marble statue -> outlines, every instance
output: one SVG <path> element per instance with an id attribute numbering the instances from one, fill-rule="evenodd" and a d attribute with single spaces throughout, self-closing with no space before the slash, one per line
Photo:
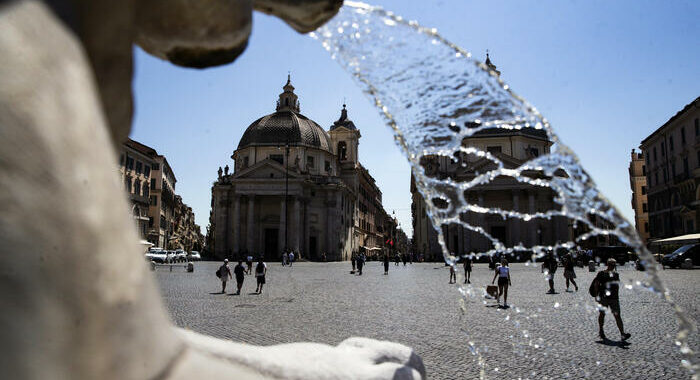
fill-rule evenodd
<path id="1" fill-rule="evenodd" d="M 127 200 L 117 177 L 115 148 L 130 134 L 132 111 L 132 49 L 134 42 L 151 54 L 186 67 L 204 67 L 232 62 L 245 49 L 250 32 L 253 9 L 280 17 L 299 32 L 311 31 L 332 17 L 343 3 L 339 0 L 131 0 L 117 1 L 95 0 L 0 0 L 0 233 L 0 372 L 5 379 L 227 379 L 274 378 L 318 379 L 423 378 L 426 374 L 421 360 L 410 348 L 394 343 L 352 337 L 335 346 L 311 343 L 299 343 L 261 347 L 216 339 L 173 327 L 139 249 L 136 232 L 128 215 Z"/>

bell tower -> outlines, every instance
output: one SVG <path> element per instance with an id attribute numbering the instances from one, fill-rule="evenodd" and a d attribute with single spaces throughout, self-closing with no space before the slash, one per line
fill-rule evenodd
<path id="1" fill-rule="evenodd" d="M 361 136 L 359 129 L 357 129 L 353 122 L 348 118 L 346 104 L 343 104 L 340 117 L 330 128 L 330 132 L 329 132 L 333 146 L 333 150 L 337 156 L 338 160 L 341 164 L 350 163 L 353 167 L 357 165 L 359 161 L 358 152 L 359 139 Z"/>

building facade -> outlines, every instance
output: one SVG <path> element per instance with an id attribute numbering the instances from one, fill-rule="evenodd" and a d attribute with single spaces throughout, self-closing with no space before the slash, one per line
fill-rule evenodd
<path id="1" fill-rule="evenodd" d="M 462 214 L 462 220 L 473 226 L 482 227 L 485 232 L 502 243 L 508 248 L 521 245 L 525 247 L 553 245 L 571 240 L 571 231 L 567 218 L 536 219 L 526 222 L 517 218 L 504 218 L 500 215 L 468 212 Z M 502 162 L 505 168 L 516 169 L 527 161 L 549 152 L 552 143 L 543 129 L 527 128 L 516 130 L 489 128 L 477 132 L 462 141 L 463 146 L 476 148 L 492 155 Z M 473 187 L 464 194 L 470 204 L 488 208 L 525 212 L 532 214 L 562 208 L 554 200 L 554 195 L 549 188 L 535 186 L 520 182 L 510 177 L 500 176 L 484 185 Z M 434 178 L 449 179 L 458 182 L 472 181 L 477 175 L 496 169 L 496 164 L 488 158 L 462 153 L 453 157 L 441 156 L 424 156 L 421 163 L 427 175 Z M 427 260 L 442 260 L 442 252 L 437 240 L 437 233 L 427 215 L 426 202 L 418 191 L 413 176 L 411 180 L 413 225 L 414 229 L 413 242 L 414 252 Z M 492 241 L 480 233 L 469 230 L 457 224 L 441 226 L 447 247 L 451 253 L 461 255 L 488 251 L 493 248 Z M 522 174 L 531 178 L 546 178 L 542 172 L 531 170 Z M 495 72 L 500 74 L 487 55 L 486 64 Z M 477 126 L 467 124 L 467 128 Z"/>
<path id="2" fill-rule="evenodd" d="M 700 213 L 698 209 L 700 202 L 700 96 L 687 105 L 641 142 L 640 146 L 645 162 L 648 205 L 649 239 L 651 240 L 698 232 L 700 221 Z"/>
<path id="3" fill-rule="evenodd" d="M 635 214 L 635 226 L 638 234 L 643 243 L 646 244 L 649 238 L 649 222 L 647 194 L 647 188 L 646 167 L 643 153 L 637 152 L 633 149 L 631 153 L 631 160 L 629 168 L 630 185 L 632 192 L 631 204 Z"/>
<path id="4" fill-rule="evenodd" d="M 191 208 L 182 202 L 181 197 L 175 194 L 175 187 L 176 179 L 172 169 L 164 156 L 158 154 L 156 150 L 129 138 L 121 147 L 119 170 L 132 205 L 131 212 L 136 222 L 137 228 L 142 238 L 161 248 L 172 249 L 182 248 L 189 251 L 196 247 L 202 248 L 203 240 L 199 227 L 194 222 L 194 214 Z"/>
<path id="5" fill-rule="evenodd" d="M 119 164 L 118 170 L 121 177 L 131 205 L 131 214 L 133 218 L 139 234 L 142 240 L 146 240 L 149 233 L 149 215 L 150 193 L 151 166 L 154 162 L 153 158 L 155 151 L 146 146 L 129 139 L 121 145 Z"/>
<path id="6" fill-rule="evenodd" d="M 270 259 L 278 259 L 284 250 L 292 250 L 301 258 L 312 260 L 349 260 L 354 253 L 382 251 L 384 233 L 381 218 L 386 214 L 382 206 L 381 192 L 367 170 L 360 164 L 358 154 L 360 131 L 349 118 L 344 104 L 340 117 L 327 131 L 312 120 L 300 113 L 300 105 L 289 77 L 277 102 L 276 111 L 253 122 L 246 130 L 232 156 L 234 163 L 231 173 L 227 164 L 223 170 L 219 168 L 217 179 L 212 188 L 212 208 L 207 240 L 208 250 L 218 257 L 237 257 L 245 255 L 264 256 Z"/>

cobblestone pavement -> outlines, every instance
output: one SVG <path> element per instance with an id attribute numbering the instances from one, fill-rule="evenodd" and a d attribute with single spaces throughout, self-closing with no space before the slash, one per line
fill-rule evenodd
<path id="1" fill-rule="evenodd" d="M 488 379 L 557 379 L 561 378 L 686 379 L 691 377 L 680 366 L 681 357 L 674 343 L 677 324 L 670 306 L 653 293 L 644 290 L 623 288 L 620 293 L 622 314 L 626 329 L 633 334 L 628 345 L 601 342 L 597 336 L 597 311 L 587 290 L 594 274 L 582 269 L 577 269 L 579 292 L 564 292 L 563 270 L 556 273 L 555 287 L 559 294 L 545 295 L 547 286 L 537 265 L 511 264 L 512 282 L 509 297 L 510 309 L 493 308 L 495 301 L 485 299 L 481 290 L 493 277 L 485 264 L 477 264 L 472 275 L 472 295 L 467 296 L 463 313 L 457 286 L 448 284 L 448 271 L 443 265 L 430 263 L 396 266 L 392 263 L 387 277 L 379 262 L 369 262 L 362 276 L 349 275 L 350 263 L 297 263 L 291 268 L 270 263 L 264 294 L 255 296 L 255 278 L 247 275 L 241 296 L 212 294 L 220 290 L 220 281 L 213 275 L 219 263 L 197 262 L 194 274 L 177 267 L 172 273 L 161 267 L 155 272 L 165 303 L 177 325 L 213 336 L 259 345 L 304 341 L 322 342 L 334 345 L 351 336 L 361 336 L 398 342 L 413 347 L 424 360 L 430 378 L 441 379 L 479 378 L 481 369 Z M 695 321 L 700 320 L 700 270 L 665 270 L 661 274 L 673 296 Z M 627 267 L 619 269 L 622 281 L 630 285 L 644 278 L 644 274 Z M 610 314 L 606 319 L 606 334 L 616 342 L 620 337 Z M 694 350 L 700 349 L 700 337 L 695 333 L 689 337 Z M 472 353 L 469 342 L 473 342 L 485 364 L 480 366 L 478 356 Z M 227 291 L 235 290 L 235 282 L 230 282 Z"/>

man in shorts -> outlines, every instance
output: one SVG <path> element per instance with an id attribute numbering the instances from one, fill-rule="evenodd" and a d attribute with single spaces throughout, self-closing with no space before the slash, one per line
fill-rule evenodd
<path id="1" fill-rule="evenodd" d="M 252 273 L 252 269 L 253 257 L 250 255 L 249 255 L 246 257 L 247 273 L 250 274 Z"/>
<path id="2" fill-rule="evenodd" d="M 615 271 L 616 265 L 616 260 L 612 258 L 607 260 L 607 269 L 599 271 L 594 280 L 594 291 L 597 295 L 596 299 L 599 304 L 599 315 L 598 319 L 599 329 L 599 337 L 604 340 L 607 339 L 604 332 L 604 321 L 606 308 L 609 308 L 614 316 L 623 341 L 628 339 L 631 335 L 625 332 L 622 319 L 620 315 L 619 292 L 619 281 L 620 283 L 619 273 Z"/>
<path id="3" fill-rule="evenodd" d="M 263 261 L 262 257 L 261 257 L 258 262 L 255 269 L 255 276 L 257 281 L 257 285 L 256 292 L 260 294 L 262 293 L 263 285 L 264 285 L 266 281 L 265 282 L 266 269 L 267 269 L 266 265 Z"/>

